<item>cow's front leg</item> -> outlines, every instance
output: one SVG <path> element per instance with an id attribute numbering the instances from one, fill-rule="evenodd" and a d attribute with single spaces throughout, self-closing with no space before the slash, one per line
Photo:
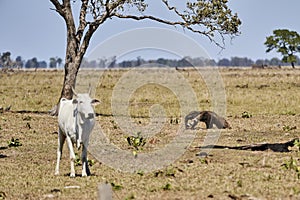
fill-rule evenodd
<path id="1" fill-rule="evenodd" d="M 70 160 L 71 170 L 70 177 L 75 177 L 75 169 L 74 164 L 76 157 L 74 151 L 73 144 L 70 137 L 68 135 L 67 138 L 67 145 L 69 149 L 70 154 L 70 158 L 71 162 Z"/>
<path id="2" fill-rule="evenodd" d="M 55 170 L 55 175 L 59 175 L 59 167 L 62 154 L 63 145 L 66 137 L 65 136 L 62 132 L 63 131 L 59 130 L 58 135 L 58 141 L 57 156 L 57 162 Z"/>
<path id="3" fill-rule="evenodd" d="M 82 154 L 82 158 L 81 156 L 82 162 L 82 176 L 88 176 L 90 175 L 90 171 L 88 166 L 87 153 L 87 149 L 86 145 L 83 145 Z"/>

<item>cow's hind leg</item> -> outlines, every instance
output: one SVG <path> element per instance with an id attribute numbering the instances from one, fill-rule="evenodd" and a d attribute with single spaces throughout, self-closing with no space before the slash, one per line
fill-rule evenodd
<path id="1" fill-rule="evenodd" d="M 74 163 L 76 158 L 73 146 L 73 144 L 70 137 L 68 136 L 66 137 L 67 143 L 67 145 L 69 149 L 70 155 L 70 161 L 71 159 L 70 163 L 71 167 L 70 177 L 75 177 L 75 169 L 74 165 L 75 165 Z"/>
<path id="2" fill-rule="evenodd" d="M 59 130 L 58 135 L 58 141 L 57 156 L 57 162 L 55 170 L 55 175 L 59 175 L 59 167 L 62 154 L 63 145 L 66 137 L 62 132 L 63 131 Z"/>
<path id="3" fill-rule="evenodd" d="M 87 153 L 87 146 L 85 145 L 83 145 L 81 160 L 82 160 L 82 176 L 88 176 L 90 175 L 90 171 L 88 166 Z"/>

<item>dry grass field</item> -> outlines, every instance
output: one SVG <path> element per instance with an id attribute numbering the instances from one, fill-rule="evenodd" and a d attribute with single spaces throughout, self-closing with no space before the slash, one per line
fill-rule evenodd
<path id="1" fill-rule="evenodd" d="M 76 166 L 76 178 L 69 178 L 70 169 L 68 151 L 65 144 L 61 165 L 61 173 L 58 177 L 54 175 L 56 160 L 57 136 L 57 118 L 46 113 L 57 103 L 63 80 L 63 71 L 22 71 L 10 73 L 0 73 L 0 107 L 4 108 L 0 112 L 0 199 L 97 199 L 100 195 L 97 188 L 104 183 L 111 185 L 113 199 L 257 199 L 300 199 L 300 144 L 291 145 L 288 152 L 275 152 L 269 149 L 254 150 L 241 148 L 264 143 L 273 145 L 287 142 L 299 137 L 300 129 L 300 69 L 279 69 L 221 68 L 220 70 L 226 93 L 226 117 L 232 128 L 222 130 L 215 148 L 205 157 L 197 157 L 207 133 L 202 124 L 193 131 L 195 138 L 180 157 L 169 165 L 149 172 L 141 170 L 133 173 L 118 170 L 97 159 L 93 154 L 89 154 L 92 175 L 88 177 L 80 177 L 81 165 Z M 137 156 L 163 148 L 176 136 L 176 132 L 183 121 L 180 112 L 180 103 L 169 89 L 156 84 L 149 84 L 138 88 L 130 95 L 128 112 L 136 126 L 144 127 L 151 122 L 149 111 L 150 105 L 159 104 L 165 108 L 165 123 L 159 133 L 147 138 L 144 146 L 139 148 Z M 125 133 L 119 126 L 114 117 L 111 104 L 115 87 L 120 79 L 128 71 L 124 70 L 110 70 L 104 72 L 96 85 L 96 96 L 102 103 L 96 107 L 97 122 L 110 142 L 120 149 L 131 152 L 135 149 L 125 140 L 131 133 Z M 200 110 L 209 110 L 211 106 L 210 94 L 200 75 L 193 69 L 187 69 L 178 72 L 188 81 L 196 95 Z M 87 80 L 98 72 L 93 71 L 88 76 L 78 77 Z M 9 111 L 4 111 L 8 106 L 12 106 Z M 122 162 L 130 166 L 126 161 Z"/>

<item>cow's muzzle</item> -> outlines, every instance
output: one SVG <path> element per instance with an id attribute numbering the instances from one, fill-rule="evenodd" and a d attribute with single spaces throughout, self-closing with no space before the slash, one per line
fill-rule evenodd
<path id="1" fill-rule="evenodd" d="M 87 119 L 91 119 L 95 117 L 95 114 L 93 113 L 89 113 L 85 116 Z"/>

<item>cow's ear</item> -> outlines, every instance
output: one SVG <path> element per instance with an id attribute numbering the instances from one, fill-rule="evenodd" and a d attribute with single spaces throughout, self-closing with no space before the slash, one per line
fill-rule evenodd
<path id="1" fill-rule="evenodd" d="M 96 99 L 92 99 L 91 103 L 92 105 L 96 105 L 100 104 L 100 101 Z"/>
<path id="2" fill-rule="evenodd" d="M 77 104 L 78 102 L 78 100 L 77 99 L 73 99 L 72 102 L 73 104 Z"/>

